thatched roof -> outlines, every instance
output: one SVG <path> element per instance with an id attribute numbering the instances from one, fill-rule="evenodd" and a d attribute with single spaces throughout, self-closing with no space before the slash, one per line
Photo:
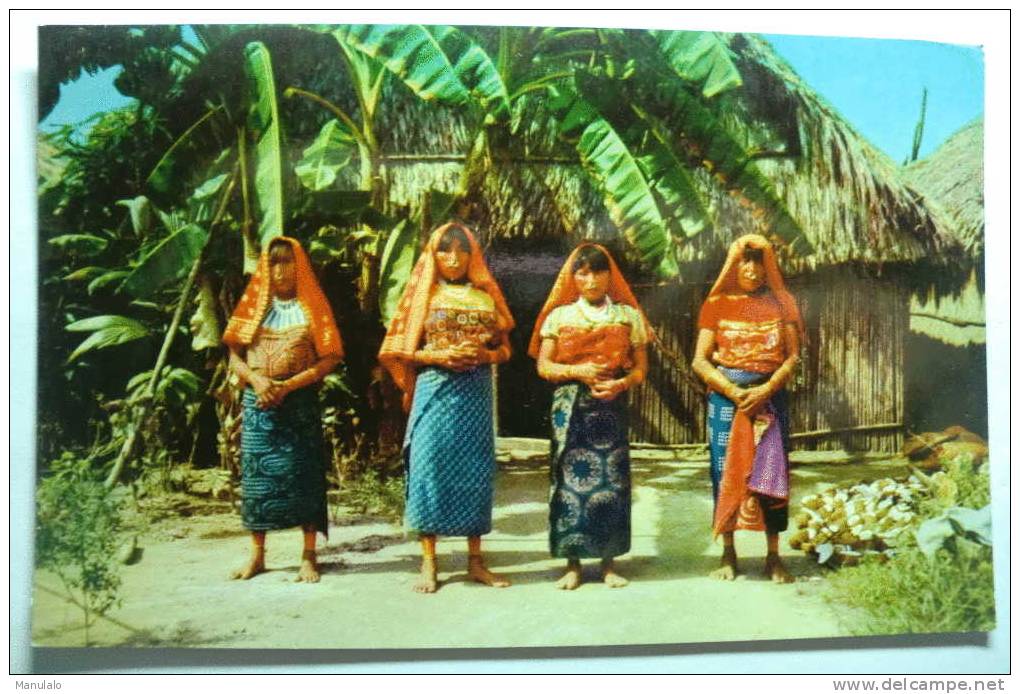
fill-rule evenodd
<path id="1" fill-rule="evenodd" d="M 951 287 L 948 292 L 945 287 L 930 287 L 921 296 L 912 298 L 910 325 L 912 331 L 924 334 L 954 346 L 985 343 L 985 306 L 983 288 L 984 221 L 983 148 L 983 119 L 979 118 L 954 134 L 931 155 L 906 167 L 903 175 L 924 197 L 926 206 L 942 219 L 968 253 L 972 269 L 965 283 Z"/>
<path id="2" fill-rule="evenodd" d="M 952 233 L 964 246 L 973 258 L 978 258 L 984 249 L 983 117 L 965 126 L 950 137 L 930 156 L 907 166 L 904 171 L 904 177 L 912 187 L 921 193 L 927 207 L 947 216 Z"/>
<path id="3" fill-rule="evenodd" d="M 958 263 L 963 254 L 943 222 L 926 208 L 918 194 L 907 186 L 895 164 L 854 129 L 839 112 L 809 87 L 763 38 L 752 35 L 739 35 L 732 41 L 745 86 L 736 94 L 747 115 L 762 124 L 756 136 L 793 156 L 758 159 L 757 166 L 774 184 L 794 220 L 798 221 L 814 246 L 810 256 L 786 259 L 785 265 L 794 270 L 851 262 L 880 267 L 887 264 L 926 264 L 933 259 Z M 720 210 L 720 223 L 711 237 L 692 241 L 698 255 L 722 256 L 724 247 L 736 236 L 748 230 L 768 231 L 741 207 L 732 203 Z"/>
<path id="4" fill-rule="evenodd" d="M 965 256 L 943 221 L 927 209 L 919 194 L 906 185 L 897 166 L 856 131 L 843 117 L 817 94 L 758 36 L 737 34 L 732 43 L 745 85 L 728 97 L 757 128 L 746 135 L 787 156 L 755 159 L 758 168 L 770 179 L 794 219 L 802 226 L 814 247 L 809 257 L 783 257 L 784 266 L 792 271 L 851 262 L 880 268 L 890 264 L 958 263 Z M 550 143 L 529 146 L 528 155 L 505 153 L 508 158 L 497 162 L 477 196 L 474 222 L 484 233 L 498 238 L 533 237 L 605 238 L 616 234 L 601 198 L 576 162 L 576 153 Z M 731 239 L 748 231 L 767 231 L 767 219 L 754 216 L 746 201 L 712 183 L 706 171 L 702 176 L 707 188 L 715 190 L 716 227 L 689 240 L 681 248 L 682 273 L 687 281 L 696 281 L 716 270 Z M 392 195 L 407 204 L 427 186 L 454 193 L 462 170 L 461 160 L 452 155 L 444 160 L 407 158 L 387 163 Z M 463 122 L 456 112 L 446 112 L 440 120 L 424 111 L 411 116 L 397 109 L 398 120 L 387 145 L 398 140 L 405 146 L 436 141 L 426 132 L 437 126 L 444 139 L 463 139 Z M 414 150 L 435 157 L 435 146 Z M 406 131 L 406 122 L 418 126 Z M 395 138 L 396 130 L 409 134 Z"/>

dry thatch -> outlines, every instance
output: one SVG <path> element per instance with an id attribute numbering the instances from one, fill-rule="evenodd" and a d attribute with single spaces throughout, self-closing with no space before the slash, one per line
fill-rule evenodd
<path id="1" fill-rule="evenodd" d="M 971 270 L 965 282 L 946 291 L 944 287 L 930 287 L 920 296 L 912 297 L 910 329 L 954 346 L 985 343 L 985 312 L 982 269 L 984 249 L 983 146 L 983 119 L 978 119 L 956 132 L 930 156 L 904 168 L 904 178 L 923 195 L 927 208 L 942 219 L 969 255 Z"/>
<path id="2" fill-rule="evenodd" d="M 979 258 L 984 249 L 983 118 L 979 118 L 961 129 L 949 138 L 929 157 L 911 164 L 904 171 L 904 177 L 912 187 L 921 193 L 927 207 L 946 216 L 950 224 L 950 230 L 974 259 Z"/>
<path id="3" fill-rule="evenodd" d="M 735 133 L 773 153 L 754 160 L 813 244 L 810 256 L 783 257 L 784 267 L 792 273 L 851 262 L 880 269 L 889 264 L 911 265 L 924 274 L 930 264 L 958 264 L 966 259 L 962 248 L 949 232 L 944 216 L 930 213 L 920 195 L 906 185 L 894 163 L 865 140 L 836 111 L 806 85 L 762 38 L 737 34 L 732 43 L 746 85 L 727 97 L 753 127 Z M 499 153 L 482 185 L 472 197 L 476 204 L 471 221 L 491 238 L 610 238 L 617 235 L 600 196 L 568 150 L 542 143 L 525 148 L 530 154 Z M 386 164 L 392 195 L 402 204 L 415 205 L 414 198 L 429 186 L 452 194 L 458 188 L 465 150 L 435 148 L 439 139 L 466 145 L 465 116 L 448 109 L 440 118 L 426 110 L 411 114 L 402 107 L 390 113 L 396 118 L 383 127 L 389 146 L 399 143 L 408 149 L 383 148 L 397 156 Z M 750 230 L 768 233 L 768 220 L 735 191 L 724 190 L 704 171 L 699 177 L 712 196 L 718 224 L 681 245 L 680 256 L 686 281 L 699 281 L 716 269 L 731 239 Z"/>
<path id="4" fill-rule="evenodd" d="M 914 332 L 923 334 L 953 346 L 966 346 L 972 344 L 984 344 L 986 340 L 985 327 L 985 308 L 984 295 L 979 286 L 976 269 L 971 274 L 966 284 L 956 293 L 940 296 L 932 287 L 922 298 L 912 297 L 910 309 L 910 329 Z"/>
<path id="5" fill-rule="evenodd" d="M 756 165 L 772 182 L 794 220 L 801 225 L 812 244 L 812 254 L 801 258 L 785 258 L 784 264 L 793 271 L 852 262 L 877 266 L 893 263 L 926 263 L 933 259 L 959 263 L 963 253 L 943 223 L 927 209 L 918 195 L 906 185 L 894 163 L 862 137 L 835 109 L 803 82 L 791 67 L 777 55 L 763 38 L 741 34 L 732 41 L 744 83 L 739 98 L 747 116 L 761 124 L 751 135 L 790 156 L 759 158 Z M 730 202 L 720 209 L 720 222 L 711 238 L 693 240 L 694 255 L 714 254 L 718 259 L 731 239 L 747 230 L 767 231 L 743 208 Z"/>

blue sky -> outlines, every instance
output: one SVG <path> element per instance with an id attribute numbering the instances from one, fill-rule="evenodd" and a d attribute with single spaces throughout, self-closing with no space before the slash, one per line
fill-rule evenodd
<path id="1" fill-rule="evenodd" d="M 779 54 L 787 60 L 808 84 L 839 110 L 858 131 L 899 164 L 908 155 L 919 114 L 922 88 L 928 88 L 928 107 L 920 157 L 928 155 L 958 129 L 983 113 L 983 55 L 980 48 L 918 41 L 766 35 Z M 46 130 L 58 124 L 79 122 L 98 112 L 123 106 L 132 102 L 116 91 L 112 83 L 121 69 L 116 67 L 62 86 L 60 102 L 42 124 Z"/>
<path id="2" fill-rule="evenodd" d="M 918 41 L 766 35 L 779 54 L 787 60 L 804 80 L 838 110 L 858 131 L 899 164 L 909 153 L 920 111 L 922 88 L 928 88 L 927 114 L 920 155 L 924 157 L 962 126 L 984 113 L 984 64 L 981 49 L 974 47 Z"/>

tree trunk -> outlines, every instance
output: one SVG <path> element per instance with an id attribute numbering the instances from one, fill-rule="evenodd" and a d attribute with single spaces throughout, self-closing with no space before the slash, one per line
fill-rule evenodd
<path id="1" fill-rule="evenodd" d="M 134 425 L 131 429 L 104 484 L 107 489 L 111 489 L 120 477 L 124 467 L 134 448 L 141 428 L 153 405 L 155 390 L 183 316 L 191 290 L 195 283 L 201 267 L 212 241 L 214 230 L 222 217 L 234 188 L 237 176 L 235 171 L 221 199 L 219 207 L 209 227 L 209 234 L 198 256 L 193 263 L 182 289 L 180 297 L 147 386 L 142 397 L 142 402 L 133 405 Z"/>

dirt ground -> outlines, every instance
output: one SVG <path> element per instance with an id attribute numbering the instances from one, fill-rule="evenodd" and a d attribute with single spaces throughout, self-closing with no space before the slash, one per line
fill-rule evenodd
<path id="1" fill-rule="evenodd" d="M 396 525 L 379 520 L 336 513 L 328 541 L 320 547 L 321 583 L 295 584 L 301 539 L 298 529 L 269 534 L 266 573 L 246 582 L 226 580 L 247 555 L 248 541 L 237 514 L 226 503 L 192 503 L 183 510 L 153 521 L 138 540 L 142 559 L 123 568 L 122 603 L 90 629 L 92 645 L 243 648 L 375 648 L 549 646 L 678 643 L 847 636 L 845 616 L 822 599 L 826 571 L 782 541 L 781 549 L 797 583 L 777 586 L 761 577 L 765 538 L 759 533 L 737 533 L 737 547 L 744 575 L 735 582 L 718 582 L 706 576 L 717 564 L 720 546 L 710 540 L 711 500 L 706 461 L 646 461 L 633 464 L 633 550 L 618 561 L 620 571 L 633 581 L 627 588 L 612 590 L 597 582 L 596 562 L 585 562 L 585 585 L 569 594 L 552 587 L 563 566 L 547 554 L 547 467 L 534 464 L 503 465 L 497 480 L 493 530 L 483 545 L 491 567 L 514 582 L 509 589 L 491 589 L 465 581 L 466 547 L 462 538 L 439 540 L 441 589 L 434 595 L 417 595 L 411 589 L 418 563 L 418 545 Z M 55 575 L 36 573 L 32 615 L 35 646 L 82 646 L 81 611 L 69 601 Z M 845 465 L 819 464 L 794 466 L 792 478 L 794 500 L 827 483 L 903 474 L 902 465 L 892 462 Z"/>

